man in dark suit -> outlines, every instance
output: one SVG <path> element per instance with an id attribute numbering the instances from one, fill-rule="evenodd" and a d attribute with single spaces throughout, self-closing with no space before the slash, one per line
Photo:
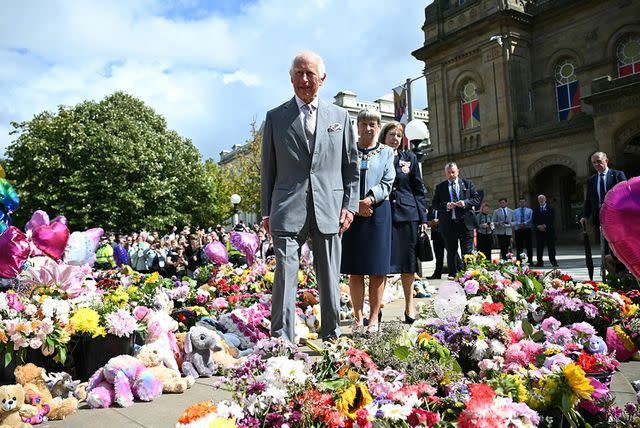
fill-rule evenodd
<path id="1" fill-rule="evenodd" d="M 536 267 L 543 267 L 543 257 L 545 245 L 547 246 L 549 259 L 553 267 L 557 267 L 555 243 L 554 214 L 553 208 L 546 203 L 546 196 L 542 194 L 538 196 L 539 206 L 533 210 L 533 217 L 532 222 L 535 230 L 537 251 L 537 260 Z"/>
<path id="2" fill-rule="evenodd" d="M 586 226 L 588 220 L 592 218 L 592 223 L 598 234 L 600 233 L 599 228 L 600 224 L 599 217 L 600 208 L 607 192 L 618 183 L 627 180 L 624 172 L 608 168 L 608 159 L 606 153 L 602 152 L 596 152 L 591 157 L 591 161 L 596 173 L 587 180 L 587 190 L 584 203 L 583 217 L 579 220 L 583 226 Z M 605 254 L 609 253 L 608 243 L 605 242 Z"/>
<path id="3" fill-rule="evenodd" d="M 475 225 L 475 216 L 472 208 L 480 204 L 480 196 L 476 190 L 473 181 L 459 178 L 459 171 L 456 163 L 450 162 L 445 166 L 446 180 L 437 185 L 431 207 L 438 210 L 439 227 L 446 243 L 448 271 L 451 277 L 464 266 L 457 257 L 459 243 L 462 256 L 471 253 L 473 248 L 473 233 Z"/>

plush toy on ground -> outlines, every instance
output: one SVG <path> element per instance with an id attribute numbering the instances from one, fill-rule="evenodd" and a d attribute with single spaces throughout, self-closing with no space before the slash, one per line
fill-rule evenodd
<path id="1" fill-rule="evenodd" d="M 62 398 L 75 397 L 80 381 L 72 379 L 71 375 L 65 372 L 59 372 L 55 373 L 44 374 L 44 378 L 53 398 L 58 397 Z"/>
<path id="2" fill-rule="evenodd" d="M 153 375 L 161 381 L 163 385 L 163 393 L 183 393 L 195 383 L 195 379 L 191 376 L 181 377 L 180 372 L 164 366 L 157 350 L 149 345 L 146 345 L 141 347 L 136 357 L 139 360 L 151 371 Z"/>
<path id="3" fill-rule="evenodd" d="M 63 398 L 59 397 L 54 398 L 49 389 L 46 380 L 46 370 L 31 363 L 27 364 L 15 367 L 14 374 L 17 383 L 23 386 L 25 393 L 25 398 L 27 403 L 31 403 L 35 399 L 39 399 L 41 404 L 50 406 L 50 410 L 47 416 L 49 420 L 63 420 L 67 416 L 76 412 L 78 407 L 78 400 L 74 397 Z"/>
<path id="4" fill-rule="evenodd" d="M 0 427 L 17 428 L 29 428 L 33 425 L 23 422 L 21 414 L 24 410 L 25 404 L 25 391 L 21 385 L 5 385 L 0 387 Z"/>
<path id="5" fill-rule="evenodd" d="M 163 384 L 137 358 L 127 355 L 120 355 L 109 360 L 106 365 L 95 372 L 89 380 L 87 388 L 87 402 L 91 408 L 108 408 L 114 402 L 123 407 L 128 407 L 133 405 L 134 398 L 143 401 L 151 401 L 162 394 Z"/>
<path id="6" fill-rule="evenodd" d="M 155 349 L 162 363 L 169 368 L 179 372 L 179 367 L 175 356 L 180 352 L 174 332 L 178 329 L 178 324 L 167 312 L 158 311 L 151 316 L 147 324 L 147 334 L 145 342 L 145 346 L 150 346 Z"/>
<path id="7" fill-rule="evenodd" d="M 31 400 L 31 406 L 33 406 L 35 413 L 33 416 L 28 416 L 22 415 L 22 421 L 34 425 L 39 424 L 48 421 L 48 415 L 50 411 L 50 406 L 47 404 L 42 404 L 40 397 L 33 397 Z"/>
<path id="8" fill-rule="evenodd" d="M 212 359 L 212 352 L 219 352 L 223 349 L 214 331 L 206 327 L 197 325 L 192 327 L 186 335 L 184 344 L 185 356 L 185 361 L 183 362 L 182 369 L 183 374 L 187 376 L 200 377 L 209 377 L 213 375 L 217 372 L 217 366 Z"/>

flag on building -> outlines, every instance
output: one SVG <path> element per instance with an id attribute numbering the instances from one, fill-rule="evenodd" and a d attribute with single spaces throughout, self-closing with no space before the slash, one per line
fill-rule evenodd
<path id="1" fill-rule="evenodd" d="M 405 125 L 408 123 L 408 117 L 407 94 L 406 85 L 402 85 L 393 89 L 394 101 L 394 112 L 395 120 Z"/>

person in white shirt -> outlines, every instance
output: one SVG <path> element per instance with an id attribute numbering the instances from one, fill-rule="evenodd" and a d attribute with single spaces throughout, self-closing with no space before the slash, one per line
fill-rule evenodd
<path id="1" fill-rule="evenodd" d="M 493 212 L 493 222 L 495 227 L 494 232 L 496 236 L 500 250 L 500 256 L 502 260 L 507 260 L 507 256 L 511 251 L 511 243 L 513 226 L 514 220 L 513 211 L 507 206 L 508 202 L 507 198 L 500 198 L 499 203 L 500 207 Z"/>

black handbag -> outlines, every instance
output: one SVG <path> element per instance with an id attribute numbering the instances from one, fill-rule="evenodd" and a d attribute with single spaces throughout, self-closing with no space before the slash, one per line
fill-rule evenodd
<path id="1" fill-rule="evenodd" d="M 416 256 L 421 262 L 425 262 L 432 261 L 434 258 L 430 240 L 429 236 L 424 232 L 420 231 L 418 235 L 416 246 Z"/>

